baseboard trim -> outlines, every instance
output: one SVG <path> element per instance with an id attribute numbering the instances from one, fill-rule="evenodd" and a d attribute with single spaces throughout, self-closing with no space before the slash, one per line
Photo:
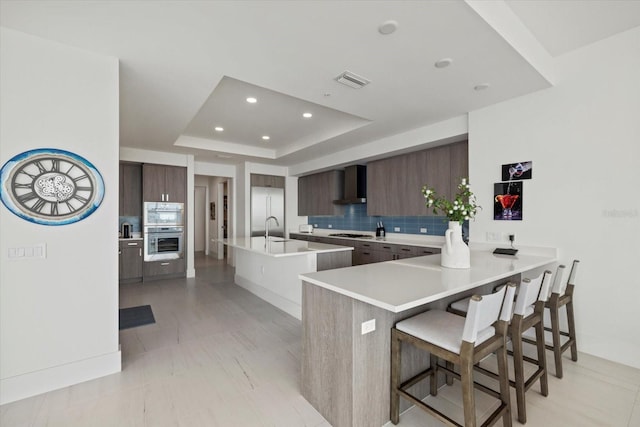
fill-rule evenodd
<path id="1" fill-rule="evenodd" d="M 121 352 L 119 348 L 118 351 L 95 357 L 45 369 L 12 377 L 0 379 L 0 405 L 5 404 L 76 384 L 116 373 L 121 371 Z"/>
<path id="2" fill-rule="evenodd" d="M 298 319 L 301 320 L 301 306 L 247 279 L 237 274 L 234 277 L 235 283 L 240 286 L 285 312 Z"/>

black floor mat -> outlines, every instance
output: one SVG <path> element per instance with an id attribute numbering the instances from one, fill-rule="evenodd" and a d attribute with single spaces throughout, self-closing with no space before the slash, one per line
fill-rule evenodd
<path id="1" fill-rule="evenodd" d="M 150 305 L 141 306 L 119 309 L 119 329 L 121 330 L 155 323 L 155 319 Z"/>

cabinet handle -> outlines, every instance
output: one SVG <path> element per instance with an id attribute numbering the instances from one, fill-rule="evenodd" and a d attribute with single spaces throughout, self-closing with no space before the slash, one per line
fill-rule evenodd
<path id="1" fill-rule="evenodd" d="M 159 265 L 164 266 L 170 265 L 170 263 L 168 262 L 164 262 Z"/>
<path id="2" fill-rule="evenodd" d="M 383 246 L 384 249 L 391 249 L 391 247 L 389 246 Z"/>
<path id="3" fill-rule="evenodd" d="M 136 242 L 132 242 L 134 243 L 128 243 L 128 246 L 137 246 L 138 243 Z"/>
<path id="4" fill-rule="evenodd" d="M 406 251 L 407 252 L 411 250 L 407 248 L 406 248 L 401 248 L 402 251 Z"/>
<path id="5" fill-rule="evenodd" d="M 165 202 L 163 201 L 165 201 L 164 198 L 164 193 L 162 193 L 161 196 L 161 201 Z"/>
<path id="6" fill-rule="evenodd" d="M 139 252 L 139 257 L 142 257 L 142 250 L 140 247 Z"/>
<path id="7" fill-rule="evenodd" d="M 169 202 L 169 195 L 170 194 L 166 193 L 166 201 Z"/>
<path id="8" fill-rule="evenodd" d="M 120 255 L 122 253 L 119 249 L 118 254 Z"/>

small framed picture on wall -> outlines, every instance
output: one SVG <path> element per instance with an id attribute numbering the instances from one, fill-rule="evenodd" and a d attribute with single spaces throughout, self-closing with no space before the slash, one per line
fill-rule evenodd
<path id="1" fill-rule="evenodd" d="M 510 181 L 519 180 L 532 179 L 532 161 L 526 161 L 515 163 L 502 165 L 502 181 Z"/>
<path id="2" fill-rule="evenodd" d="M 522 220 L 523 214 L 522 216 L 523 196 L 522 191 L 523 187 L 523 183 L 518 181 L 510 182 L 494 183 L 494 220 Z"/>

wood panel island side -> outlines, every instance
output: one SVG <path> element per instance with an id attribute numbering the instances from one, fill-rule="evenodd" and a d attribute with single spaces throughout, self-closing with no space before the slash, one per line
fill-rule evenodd
<path id="1" fill-rule="evenodd" d="M 490 293 L 496 284 L 510 281 L 519 282 L 521 275 L 533 278 L 556 263 L 556 249 L 541 250 L 529 255 L 521 252 L 516 256 L 495 255 L 488 251 L 480 251 L 472 249 L 470 269 L 448 269 L 440 266 L 440 254 L 312 273 L 301 274 L 302 294 L 303 353 L 301 379 L 302 394 L 325 418 L 333 427 L 364 427 L 381 426 L 389 421 L 390 375 L 390 330 L 396 322 L 432 308 L 444 309 L 452 301 L 476 293 Z M 407 378 L 425 368 L 429 358 L 408 348 L 403 354 L 403 378 Z M 428 380 L 415 386 L 415 394 L 422 397 L 428 395 Z M 375 321 L 375 331 L 363 334 L 363 322 Z M 401 411 L 410 406 L 404 401 Z"/>

